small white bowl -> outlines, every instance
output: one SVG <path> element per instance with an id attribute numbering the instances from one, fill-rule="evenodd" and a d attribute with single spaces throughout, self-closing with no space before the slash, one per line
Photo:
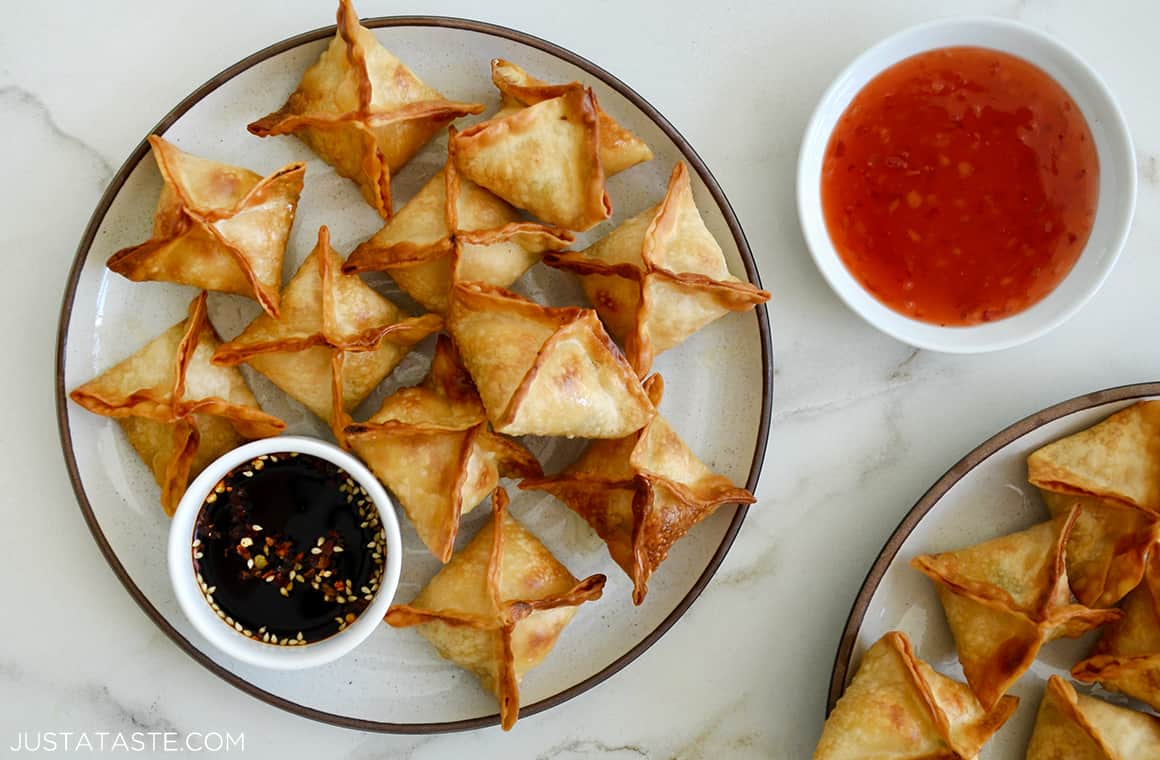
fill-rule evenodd
<path id="1" fill-rule="evenodd" d="M 168 544 L 168 566 L 170 577 L 179 605 L 196 630 L 220 650 L 240 661 L 268 668 L 285 670 L 312 667 L 332 661 L 351 651 L 378 627 L 391 603 L 400 578 L 402 547 L 399 526 L 391 499 L 373 474 L 357 459 L 335 446 L 317 439 L 293 436 L 282 436 L 253 441 L 227 453 L 212 463 L 189 485 L 172 519 Z M 271 645 L 249 638 L 228 625 L 211 609 L 197 583 L 192 557 L 192 544 L 197 517 L 210 490 L 234 468 L 260 455 L 298 451 L 329 461 L 346 472 L 366 490 L 379 513 L 387 544 L 383 577 L 373 600 L 357 619 L 346 628 L 322 640 L 299 646 Z"/>
<path id="2" fill-rule="evenodd" d="M 819 270 L 839 297 L 860 316 L 880 330 L 914 347 L 952 353 L 978 353 L 1013 347 L 1043 335 L 1071 318 L 1100 288 L 1113 267 L 1127 239 L 1135 207 L 1137 186 L 1134 150 L 1125 119 L 1110 90 L 1095 71 L 1063 44 L 1032 28 L 1010 21 L 992 18 L 951 18 L 918 25 L 893 35 L 860 55 L 840 74 L 823 95 L 805 131 L 799 157 L 797 185 L 799 215 L 805 239 Z M 914 320 L 890 309 L 866 291 L 848 271 L 829 238 L 821 202 L 821 174 L 826 147 L 837 122 L 855 95 L 883 70 L 904 59 L 929 50 L 955 46 L 983 47 L 1003 51 L 1032 62 L 1056 80 L 1080 107 L 1094 138 L 1100 170 L 1097 212 L 1089 239 L 1071 272 L 1047 297 L 1024 311 L 991 323 L 964 327 L 944 327 Z"/>

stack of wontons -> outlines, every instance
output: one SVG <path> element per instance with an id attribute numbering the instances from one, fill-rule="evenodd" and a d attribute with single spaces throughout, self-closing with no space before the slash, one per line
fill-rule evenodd
<path id="1" fill-rule="evenodd" d="M 894 631 L 872 646 L 826 723 L 814 758 L 972 758 L 1015 710 L 1019 700 L 1005 693 L 1032 665 L 1042 645 L 1058 637 L 1074 637 L 1106 625 L 1092 655 L 1074 666 L 1071 677 L 1138 700 L 1136 707 L 1160 711 L 1160 400 L 1139 402 L 1082 431 L 1041 448 L 1027 458 L 1029 481 L 1042 492 L 1051 519 L 1028 529 L 956 551 L 916 557 L 910 564 L 935 581 L 967 683 L 952 682 L 915 658 L 904 635 Z M 1160 760 L 1160 716 L 1079 694 L 1064 678 L 1049 678 L 1026 756 L 1030 760 Z"/>
<path id="2" fill-rule="evenodd" d="M 283 286 L 283 261 L 304 181 L 305 163 L 296 162 L 266 175 L 186 153 L 157 135 L 149 138 L 163 183 L 150 240 L 112 255 L 108 268 L 132 280 L 177 283 L 200 289 L 187 318 L 70 395 L 87 410 L 116 419 L 161 486 L 163 506 L 171 515 L 192 476 L 243 439 L 279 434 L 285 425 L 261 410 L 239 366 L 260 374 L 327 424 L 337 441 L 360 457 L 393 494 L 426 547 L 445 566 L 411 602 L 393 607 L 386 620 L 395 627 L 415 626 L 443 656 L 474 672 L 499 701 L 502 726 L 510 729 L 519 714 L 519 679 L 547 655 L 581 604 L 601 598 L 605 575 L 576 579 L 511 512 L 500 478 L 519 478 L 519 488 L 547 491 L 589 523 L 632 582 L 633 603 L 644 603 L 649 581 L 680 537 L 724 503 L 752 504 L 754 497 L 705 465 L 658 412 L 664 381 L 650 371 L 655 357 L 724 315 L 768 301 L 769 294 L 729 273 L 724 253 L 698 213 L 687 167 L 675 164 L 666 191 L 651 208 L 626 219 L 581 251 L 568 251 L 577 235 L 613 217 L 606 178 L 653 158 L 650 147 L 601 108 L 593 89 L 578 82 L 545 83 L 509 61 L 493 60 L 490 75 L 501 101 L 497 112 L 458 131 L 450 122 L 484 112 L 484 105 L 451 100 L 425 83 L 362 25 L 348 0 L 340 0 L 336 35 L 281 107 L 247 126 L 255 136 L 293 135 L 356 187 L 385 224 L 344 259 L 322 225 L 314 247 Z M 544 306 L 507 289 L 539 262 L 576 274 L 594 308 Z M 371 416 L 356 420 L 357 409 L 413 349 L 438 332 L 429 374 L 419 386 L 399 388 Z M 391 177 L 440 134 L 448 136 L 444 165 L 396 211 Z M 223 342 L 208 320 L 206 290 L 255 299 L 262 311 L 240 333 Z M 547 477 L 519 435 L 592 439 L 582 456 L 565 470 Z M 383 272 L 428 313 L 412 316 L 361 279 L 365 272 Z M 457 541 L 461 518 L 491 497 L 491 518 L 472 539 Z"/>

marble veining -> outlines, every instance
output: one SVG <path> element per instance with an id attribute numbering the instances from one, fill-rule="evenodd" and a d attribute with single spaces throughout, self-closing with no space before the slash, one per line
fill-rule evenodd
<path id="1" fill-rule="evenodd" d="M 9 265 L 0 281 L 0 354 L 7 359 L 0 381 L 7 425 L 0 426 L 0 474 L 6 528 L 0 532 L 0 567 L 18 591 L 6 604 L 6 631 L 0 646 L 0 745 L 7 749 L 23 731 L 224 731 L 246 734 L 244 757 L 440 758 L 450 756 L 547 758 L 806 758 L 817 740 L 835 647 L 850 604 L 882 543 L 912 503 L 960 456 L 1014 420 L 1065 398 L 1109 386 L 1160 379 L 1155 327 L 1160 320 L 1160 258 L 1152 254 L 1160 230 L 1159 107 L 1145 72 L 1154 68 L 1154 51 L 1137 30 L 1160 24 L 1160 6 L 1141 0 L 1106 7 L 1035 0 L 914 3 L 884 0 L 871 10 L 853 0 L 798 5 L 721 3 L 710 10 L 690 0 L 547 6 L 524 0 L 487 8 L 467 0 L 360 1 L 361 14 L 428 13 L 484 18 L 556 41 L 610 69 L 658 107 L 691 141 L 729 195 L 758 259 L 764 286 L 775 294 L 770 308 L 777 358 L 774 428 L 756 503 L 716 578 L 686 616 L 655 647 L 615 677 L 571 702 L 521 721 L 510 735 L 496 729 L 441 736 L 383 736 L 341 729 L 289 715 L 243 694 L 201 668 L 154 628 L 109 572 L 80 516 L 63 467 L 53 416 L 52 365 L 59 295 L 80 235 L 102 190 L 144 131 L 200 82 L 260 47 L 331 21 L 331 3 L 314 0 L 151 4 L 143 0 L 120 0 L 49 16 L 33 4 L 8 4 L 0 12 L 0 155 L 6 170 L 0 189 L 0 219 Z M 797 227 L 792 175 L 800 133 L 822 89 L 851 58 L 885 34 L 931 18 L 964 13 L 1012 16 L 1060 37 L 1096 66 L 1118 96 L 1139 147 L 1140 201 L 1129 247 L 1099 295 L 1063 328 L 1023 348 L 980 357 L 947 356 L 912 349 L 875 332 L 842 305 L 813 268 Z"/>
<path id="2" fill-rule="evenodd" d="M 114 173 L 113 165 L 94 148 L 79 137 L 64 131 L 54 120 L 47 106 L 32 92 L 15 85 L 0 87 L 0 109 L 9 114 L 18 109 L 25 109 L 33 112 L 53 138 L 83 151 L 99 170 L 96 174 L 99 189 L 103 189 Z"/>

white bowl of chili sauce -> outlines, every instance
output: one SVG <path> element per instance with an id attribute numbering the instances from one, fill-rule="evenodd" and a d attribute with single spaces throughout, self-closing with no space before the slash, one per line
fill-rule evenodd
<path id="1" fill-rule="evenodd" d="M 805 132 L 798 165 L 798 206 L 805 240 L 822 274 L 843 301 L 874 326 L 911 346 L 947 352 L 974 353 L 1008 348 L 1036 338 L 1066 321 L 1098 291 L 1122 250 L 1131 225 L 1137 191 L 1134 151 L 1124 117 L 1106 84 L 1083 60 L 1059 42 L 1023 24 L 988 17 L 935 21 L 900 32 L 861 54 L 825 92 Z"/>
<path id="2" fill-rule="evenodd" d="M 216 459 L 190 484 L 173 517 L 168 542 L 168 570 L 179 606 L 198 632 L 226 654 L 250 664 L 277 669 L 295 669 L 321 665 L 349 652 L 379 628 L 400 580 L 402 549 L 399 526 L 390 497 L 371 472 L 351 455 L 326 442 L 306 437 L 282 436 L 250 442 Z"/>

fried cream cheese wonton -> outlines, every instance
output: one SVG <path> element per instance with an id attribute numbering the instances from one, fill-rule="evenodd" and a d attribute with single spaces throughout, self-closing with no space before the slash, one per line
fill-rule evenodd
<path id="1" fill-rule="evenodd" d="M 341 274 L 342 258 L 331 248 L 328 229 L 324 226 L 319 229 L 318 243 L 284 289 L 282 314 L 276 319 L 261 313 L 240 335 L 217 349 L 213 362 L 229 367 L 244 361 L 329 424 L 341 444 L 350 413 L 398 364 L 414 345 L 442 327 L 442 319 L 432 314 L 411 318 L 355 275 Z"/>
<path id="2" fill-rule="evenodd" d="M 451 139 L 452 156 L 462 176 L 487 189 L 518 208 L 526 210 L 542 221 L 571 230 L 585 231 L 611 216 L 612 206 L 605 188 L 605 173 L 600 156 L 599 122 L 595 98 L 590 89 L 579 85 L 569 85 L 557 96 L 524 108 L 502 112 L 488 120 L 464 129 Z"/>
<path id="3" fill-rule="evenodd" d="M 389 489 L 394 493 L 427 548 L 444 563 L 451 559 L 461 515 L 473 510 L 496 486 L 500 476 L 533 477 L 542 474 L 538 461 L 521 444 L 490 431 L 482 403 L 448 336 L 439 336 L 430 372 L 420 386 L 404 388 L 386 398 L 378 412 L 366 422 L 346 427 L 346 438 L 351 448 Z"/>
<path id="4" fill-rule="evenodd" d="M 563 249 L 574 241 L 574 235 L 561 228 L 524 221 L 518 211 L 490 192 L 459 176 L 453 160 L 449 160 L 445 168 L 436 174 L 379 232 L 356 248 L 344 265 L 344 272 L 386 271 L 405 292 L 430 311 L 446 312 L 451 286 L 462 281 L 480 281 L 501 287 L 511 285 L 542 257 L 544 252 Z"/>
<path id="5" fill-rule="evenodd" d="M 305 164 L 292 163 L 264 178 L 248 170 L 187 154 L 155 134 L 148 137 L 163 183 L 154 218 L 153 234 L 147 242 L 118 251 L 106 262 L 109 269 L 133 281 L 167 281 L 254 298 L 269 315 L 277 316 L 284 254 L 304 180 Z"/>
<path id="6" fill-rule="evenodd" d="M 1062 493 L 1093 496 L 1143 510 L 1160 518 L 1160 400 L 1139 402 L 1114 414 L 1092 427 L 1047 445 L 1032 453 L 1028 458 L 1029 481 L 1040 489 Z"/>
<path id="7" fill-rule="evenodd" d="M 91 412 L 116 419 L 161 488 L 161 504 L 169 516 L 173 514 L 191 478 L 213 460 L 248 439 L 277 435 L 286 428 L 282 421 L 262 411 L 239 370 L 214 365 L 210 360 L 220 342 L 206 315 L 206 295 L 204 291 L 192 301 L 187 319 L 169 328 L 132 355 L 69 394 L 72 400 Z"/>
<path id="8" fill-rule="evenodd" d="M 482 104 L 451 102 L 419 79 L 405 64 L 383 47 L 371 31 L 362 27 L 349 0 L 340 0 L 337 15 L 337 34 L 319 60 L 307 70 L 297 88 L 280 109 L 248 125 L 249 132 L 261 137 L 289 134 L 297 136 L 341 175 L 355 181 L 367 202 L 386 220 L 392 216 L 390 178 L 448 123 L 464 115 L 481 113 Z"/>
<path id="9" fill-rule="evenodd" d="M 1160 553 L 1154 550 L 1150 558 L 1143 582 L 1125 597 L 1122 604 L 1124 618 L 1105 629 L 1091 657 L 1077 664 L 1072 670 L 1072 676 L 1078 680 L 1089 683 L 1098 682 L 1106 689 L 1128 695 L 1148 704 L 1160 712 Z"/>
<path id="10" fill-rule="evenodd" d="M 856 674 L 825 723 L 821 737 L 813 756 L 815 760 L 932 760 L 972 760 L 996 731 L 1006 722 L 1018 705 L 1018 698 L 1004 696 L 991 708 L 982 707 L 966 685 L 941 675 L 915 656 L 905 635 L 895 631 L 886 634 L 867 650 Z"/>
<path id="11" fill-rule="evenodd" d="M 503 729 L 508 731 L 517 721 L 519 709 L 519 681 L 548 655 L 582 603 L 600 599 L 606 578 L 598 574 L 578 581 L 533 534 L 507 512 L 507 492 L 497 487 L 492 496 L 492 518 L 464 549 L 454 555 L 409 604 L 391 606 L 385 620 L 394 627 L 416 626 L 443 657 L 476 674 L 485 688 L 497 695 Z"/>
<path id="12" fill-rule="evenodd" d="M 589 438 L 620 438 L 643 427 L 656 412 L 631 368 L 604 330 L 595 312 L 589 309 L 544 307 L 506 290 L 478 282 L 455 284 L 447 317 L 447 327 L 477 387 L 490 420 L 497 432 L 509 435 L 535 435 Z"/>
<path id="13" fill-rule="evenodd" d="M 516 64 L 498 58 L 491 61 L 492 81 L 501 93 L 501 114 L 505 115 L 526 107 L 560 96 L 569 90 L 581 86 L 576 82 L 561 84 L 549 84 L 532 76 Z M 617 122 L 601 109 L 593 94 L 593 98 L 599 129 L 599 156 L 606 176 L 610 177 L 637 164 L 651 160 L 653 155 L 647 144 L 637 136 Z"/>
<path id="14" fill-rule="evenodd" d="M 1095 497 L 1071 495 L 1042 491 L 1042 495 L 1051 515 L 1057 517 L 1067 513 L 1073 505 L 1079 504 L 1082 509 L 1068 540 L 1065 553 L 1068 578 L 1072 591 L 1083 605 L 1095 608 L 1113 606 L 1141 582 L 1149 554 L 1160 540 L 1160 520 L 1140 510 Z"/>
<path id="15" fill-rule="evenodd" d="M 725 503 L 752 504 L 756 500 L 747 490 L 736 487 L 702 463 L 659 413 L 638 431 L 617 440 L 593 441 L 577 461 L 556 476 L 521 481 L 520 488 L 548 491 L 585 519 L 607 544 L 611 556 L 633 581 L 633 602 L 638 605 L 644 601 L 649 578 L 667 556 L 672 546 L 698 523 Z M 663 392 L 663 379 L 655 374 L 643 384 L 654 406 L 659 405 Z"/>
<path id="16" fill-rule="evenodd" d="M 1102 700 L 1077 693 L 1073 687 L 1058 676 L 1052 675 L 1049 679 L 1038 713 L 1033 734 L 1027 749 L 1026 760 L 1160 760 L 1160 718 L 1108 703 Z"/>
<path id="17" fill-rule="evenodd" d="M 956 551 L 918 556 L 910 564 L 935 582 L 967 681 L 985 708 L 992 708 L 1031 665 L 1043 644 L 1059 637 L 1073 638 L 1120 617 L 1119 610 L 1094 610 L 1072 603 L 1064 561 L 1064 547 L 1079 515 L 1079 508 L 1074 508 L 1066 515 L 1025 530 Z"/>
<path id="18" fill-rule="evenodd" d="M 570 270 L 579 275 L 586 294 L 610 332 L 624 345 L 627 357 L 639 376 L 646 376 L 656 355 L 677 345 L 708 324 L 733 311 L 744 311 L 769 300 L 771 294 L 730 274 L 722 250 L 705 225 L 694 201 L 685 163 L 678 163 L 671 174 L 666 196 L 660 204 L 622 223 L 611 233 L 582 252 L 550 254 L 543 260 L 550 266 Z"/>

